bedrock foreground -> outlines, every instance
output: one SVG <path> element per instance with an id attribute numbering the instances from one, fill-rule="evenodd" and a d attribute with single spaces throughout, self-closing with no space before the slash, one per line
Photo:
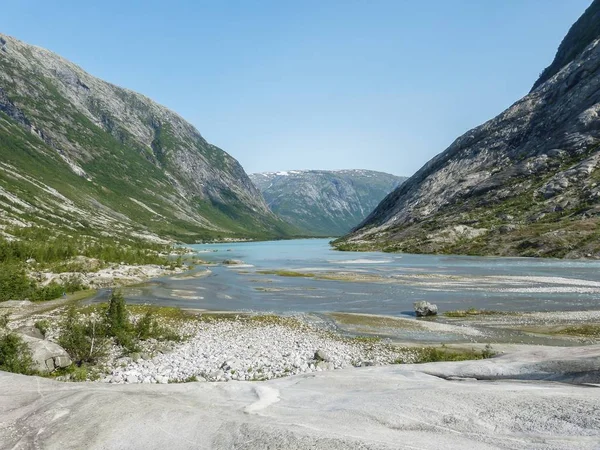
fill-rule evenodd
<path id="1" fill-rule="evenodd" d="M 61 383 L 47 379 L 0 373 L 0 446 L 4 449 L 45 448 L 78 449 L 84 448 L 257 449 L 468 449 L 599 449 L 600 443 L 600 345 L 576 348 L 532 347 L 489 360 L 361 368 L 302 375 L 263 382 L 195 383 L 163 385 L 107 385 L 99 383 Z"/>

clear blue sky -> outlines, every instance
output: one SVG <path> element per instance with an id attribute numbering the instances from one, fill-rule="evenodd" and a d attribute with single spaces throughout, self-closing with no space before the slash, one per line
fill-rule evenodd
<path id="1" fill-rule="evenodd" d="M 560 42 L 571 25 L 592 1 L 588 0 L 440 0 L 434 1 L 360 0 L 158 1 L 105 0 L 100 2 L 17 0 L 3 2 L 0 12 L 0 31 L 20 39 L 53 50 L 100 78 L 140 92 L 173 109 L 196 126 L 205 138 L 237 158 L 248 172 L 299 169 L 367 168 L 409 176 L 461 134 L 495 115 L 527 93 L 540 71 L 550 63 Z"/>

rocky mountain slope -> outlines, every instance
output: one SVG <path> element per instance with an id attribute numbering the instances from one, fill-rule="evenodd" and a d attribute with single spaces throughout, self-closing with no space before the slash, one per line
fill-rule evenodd
<path id="1" fill-rule="evenodd" d="M 296 170 L 294 171 L 250 174 L 250 176 L 255 185 L 262 191 L 268 205 L 275 214 L 301 229 L 308 234 L 326 236 L 338 236 L 346 233 L 363 220 L 385 196 L 407 178 L 380 172 L 364 170 L 340 170 L 336 171 Z"/>
<path id="2" fill-rule="evenodd" d="M 143 96 L 95 78 L 74 64 L 47 50 L 26 44 L 9 36 L 0 35 L 0 232 L 10 238 L 13 229 L 39 225 L 45 228 L 61 228 L 89 233 L 92 229 L 108 235 L 164 236 L 189 241 L 205 238 L 246 236 L 251 237 L 282 236 L 289 227 L 269 211 L 262 197 L 237 161 L 225 152 L 206 141 L 194 127 L 175 113 Z"/>
<path id="3" fill-rule="evenodd" d="M 561 45 L 554 62 L 543 73 L 531 92 L 498 116 L 458 138 L 449 148 L 431 160 L 405 183 L 385 198 L 373 213 L 352 233 L 335 243 L 339 249 L 383 249 L 389 251 L 463 253 L 490 255 L 553 256 L 560 257 L 600 256 L 600 39 L 600 0 L 595 0 L 570 30 Z"/>

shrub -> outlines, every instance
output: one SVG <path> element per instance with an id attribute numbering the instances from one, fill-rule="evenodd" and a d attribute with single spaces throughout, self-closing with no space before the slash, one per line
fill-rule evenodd
<path id="1" fill-rule="evenodd" d="M 106 314 L 106 324 L 110 335 L 115 336 L 120 333 L 129 331 L 131 327 L 129 320 L 129 315 L 126 306 L 125 300 L 121 292 L 117 290 L 112 293 Z"/>
<path id="2" fill-rule="evenodd" d="M 8 322 L 7 315 L 0 318 L 0 370 L 16 373 L 27 374 L 32 374 L 33 370 L 31 368 L 33 363 L 32 358 L 31 351 L 28 346 L 19 335 L 9 330 L 7 326 Z"/>
<path id="3" fill-rule="evenodd" d="M 46 319 L 42 319 L 34 323 L 35 328 L 37 328 L 41 333 L 44 337 L 45 337 L 50 327 L 50 321 Z"/>

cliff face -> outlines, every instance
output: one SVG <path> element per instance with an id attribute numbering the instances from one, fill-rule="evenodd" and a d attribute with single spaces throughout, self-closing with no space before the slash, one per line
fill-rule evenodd
<path id="1" fill-rule="evenodd" d="M 531 92 L 498 116 L 458 138 L 450 147 L 423 166 L 414 176 L 385 198 L 373 212 L 355 231 L 336 243 L 343 249 L 384 249 L 389 251 L 470 253 L 474 254 L 576 257 L 588 255 L 600 255 L 600 120 L 600 32 L 597 20 L 600 2 L 596 0 L 572 28 L 562 44 L 555 61 L 544 73 Z"/>
<path id="2" fill-rule="evenodd" d="M 299 170 L 295 171 L 250 174 L 251 179 L 262 192 L 271 210 L 280 217 L 301 229 L 306 234 L 326 236 L 338 236 L 348 232 L 365 218 L 385 196 L 406 179 L 385 173 L 365 170 L 342 170 L 336 171 Z"/>
<path id="3" fill-rule="evenodd" d="M 13 226 L 19 222 L 64 225 L 82 221 L 110 232 L 128 229 L 191 240 L 200 237 L 243 235 L 281 235 L 287 227 L 269 211 L 262 197 L 236 160 L 220 149 L 208 143 L 193 126 L 168 109 L 139 94 L 113 85 L 93 77 L 74 64 L 47 50 L 26 44 L 8 36 L 0 35 L 0 205 L 4 226 Z"/>

